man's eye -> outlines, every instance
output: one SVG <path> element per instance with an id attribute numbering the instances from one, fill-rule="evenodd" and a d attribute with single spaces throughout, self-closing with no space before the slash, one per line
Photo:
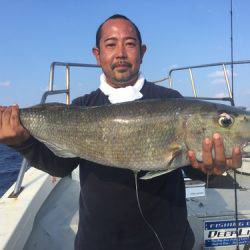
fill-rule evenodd
<path id="1" fill-rule="evenodd" d="M 111 48 L 115 47 L 115 44 L 111 43 L 112 44 L 106 44 L 106 47 Z"/>
<path id="2" fill-rule="evenodd" d="M 129 47 L 135 47 L 135 43 L 131 42 L 129 42 L 125 44 Z"/>

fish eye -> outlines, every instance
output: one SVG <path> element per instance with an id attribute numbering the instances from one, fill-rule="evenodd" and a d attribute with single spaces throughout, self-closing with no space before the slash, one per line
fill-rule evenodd
<path id="1" fill-rule="evenodd" d="M 219 117 L 218 121 L 220 126 L 226 128 L 230 127 L 233 123 L 234 121 L 233 117 L 226 113 L 222 113 Z"/>

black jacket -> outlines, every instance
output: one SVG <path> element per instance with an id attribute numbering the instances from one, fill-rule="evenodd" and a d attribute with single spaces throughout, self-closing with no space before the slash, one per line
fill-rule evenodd
<path id="1" fill-rule="evenodd" d="M 34 138 L 30 138 L 27 142 L 16 149 L 25 156 L 32 165 L 54 176 L 64 176 L 69 175 L 76 166 L 80 163 L 80 180 L 81 190 L 79 200 L 79 223 L 78 230 L 75 242 L 75 249 L 88 250 L 156 250 L 160 248 L 155 236 L 145 223 L 139 211 L 135 191 L 135 181 L 133 172 L 129 170 L 101 166 L 95 163 L 80 159 L 66 159 L 55 156 L 48 148 Z M 145 181 L 139 179 L 138 183 L 139 197 L 143 212 L 145 216 L 157 233 L 165 249 L 192 249 L 194 238 L 187 219 L 184 182 L 181 169 L 179 169 L 153 179 Z M 183 97 L 177 91 L 158 86 L 152 83 L 146 82 L 141 91 L 143 95 L 142 99 L 161 98 L 179 98 Z M 84 106 L 98 106 L 110 103 L 107 97 L 98 88 L 96 91 L 74 100 L 71 105 Z"/>

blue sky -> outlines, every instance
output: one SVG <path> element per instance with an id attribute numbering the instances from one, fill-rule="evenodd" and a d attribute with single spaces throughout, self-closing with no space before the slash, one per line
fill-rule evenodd
<path id="1" fill-rule="evenodd" d="M 148 49 L 142 64 L 142 71 L 148 80 L 157 80 L 165 77 L 170 68 L 191 65 L 224 61 L 230 61 L 230 0 L 177 0 L 125 1 L 119 0 L 93 1 L 45 1 L 19 1 L 15 1 L 1 1 L 0 16 L 0 104 L 5 105 L 16 103 L 23 107 L 39 103 L 43 92 L 47 89 L 48 84 L 50 63 L 54 61 L 89 63 L 96 63 L 91 51 L 95 41 L 95 33 L 99 24 L 109 16 L 118 13 L 126 15 L 136 23 L 141 31 L 143 40 Z M 249 30 L 250 22 L 250 0 L 234 0 L 234 60 L 243 60 L 250 59 L 250 34 Z M 226 94 L 226 86 L 222 83 L 221 68 L 213 68 L 204 72 L 198 70 L 193 73 L 197 83 L 198 95 L 219 96 Z M 72 98 L 84 94 L 97 88 L 99 84 L 99 69 L 82 70 L 76 69 L 71 72 Z M 235 86 L 236 104 L 250 107 L 250 65 L 241 67 L 235 67 Z M 190 81 L 188 77 L 188 71 L 174 76 L 174 87 L 178 89 L 185 95 L 190 95 Z M 57 89 L 65 87 L 65 71 L 61 69 L 56 72 L 55 85 Z M 62 97 L 55 99 L 61 101 Z"/>

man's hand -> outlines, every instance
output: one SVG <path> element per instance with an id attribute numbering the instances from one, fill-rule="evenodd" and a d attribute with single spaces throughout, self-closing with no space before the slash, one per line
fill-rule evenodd
<path id="1" fill-rule="evenodd" d="M 14 106 L 6 107 L 0 106 L 0 143 L 5 144 L 10 146 L 19 145 L 26 141 L 30 136 L 29 132 L 25 129 L 24 129 L 20 123 L 19 116 L 19 109 L 17 105 L 12 105 Z"/>
<path id="2" fill-rule="evenodd" d="M 225 171 L 229 169 L 235 169 L 241 167 L 242 163 L 242 158 L 241 151 L 239 147 L 234 147 L 232 150 L 232 157 L 228 158 L 225 157 L 225 153 L 224 148 L 223 141 L 221 137 L 218 133 L 215 133 L 212 140 L 208 139 L 210 138 L 205 138 L 202 145 L 202 162 L 198 162 L 196 158 L 195 153 L 194 151 L 188 151 L 188 155 L 190 162 L 192 166 L 193 167 L 200 170 L 205 173 L 210 174 L 220 175 Z M 214 160 L 213 158 L 212 151 L 214 148 Z"/>

